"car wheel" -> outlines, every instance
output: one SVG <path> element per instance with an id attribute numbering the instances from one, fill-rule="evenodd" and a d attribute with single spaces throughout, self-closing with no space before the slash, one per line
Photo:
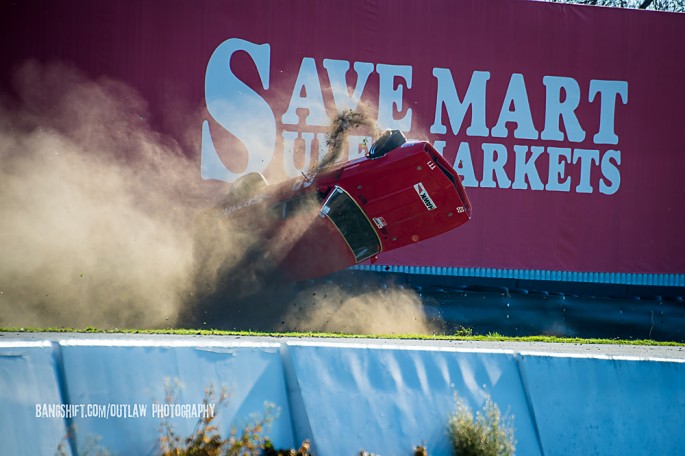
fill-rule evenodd
<path id="1" fill-rule="evenodd" d="M 252 172 L 238 178 L 232 185 L 219 204 L 221 206 L 226 207 L 240 203 L 253 197 L 265 189 L 268 184 L 264 176 L 260 173 Z"/>

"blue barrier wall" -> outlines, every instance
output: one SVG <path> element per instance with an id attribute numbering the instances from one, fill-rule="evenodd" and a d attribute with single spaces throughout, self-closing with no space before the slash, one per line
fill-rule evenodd
<path id="1" fill-rule="evenodd" d="M 3 454 L 12 455 L 40 455 L 54 454 L 66 431 L 62 420 L 36 419 L 36 405 L 45 403 L 54 404 L 62 404 L 58 376 L 58 363 L 54 356 L 53 345 L 49 340 L 42 342 L 32 342 L 0 343 L 0 439 Z"/>
<path id="2" fill-rule="evenodd" d="M 201 403 L 206 386 L 226 387 L 230 395 L 229 404 L 218 412 L 217 424 L 223 436 L 247 423 L 253 413 L 263 413 L 265 401 L 282 409 L 269 434 L 278 447 L 292 447 L 309 437 L 317 455 L 355 455 L 362 449 L 384 455 L 409 455 L 413 447 L 423 443 L 431 455 L 451 455 L 446 425 L 457 394 L 475 410 L 481 408 L 489 394 L 502 411 L 514 416 L 517 454 L 678 454 L 685 446 L 685 361 L 674 359 L 665 360 L 599 356 L 554 355 L 525 352 L 397 345 L 372 341 L 356 344 L 333 341 L 240 342 L 233 339 L 213 338 L 209 340 L 195 338 L 103 339 L 0 343 L 0 438 L 4 443 L 3 454 L 53 454 L 71 426 L 75 429 L 71 448 L 67 445 L 66 454 L 79 454 L 95 437 L 112 454 L 157 454 L 161 418 L 151 416 L 152 403 L 164 403 L 169 381 L 181 381 L 174 404 Z M 78 416 L 68 419 L 37 417 L 37 404 L 83 404 L 148 405 L 146 416 L 101 418 Z M 180 436 L 190 435 L 198 419 L 178 418 L 169 420 Z"/>
<path id="3" fill-rule="evenodd" d="M 546 455 L 591 454 L 606 455 L 666 455 L 685 454 L 685 376 L 685 364 L 679 363 L 627 358 L 550 356 L 530 354 L 520 354 L 520 366 L 523 380 L 527 387 L 535 419 L 539 427 L 542 448 Z"/>
<path id="4" fill-rule="evenodd" d="M 513 353 L 509 352 L 475 352 L 449 349 L 431 350 L 420 348 L 386 346 L 373 348 L 366 345 L 345 345 L 314 343 L 290 343 L 288 348 L 315 442 L 320 449 L 336 448 L 339 454 L 357 454 L 362 449 L 390 455 L 409 454 L 409 450 L 422 442 L 431 454 L 450 454 L 446 428 L 450 413 L 454 411 L 453 394 L 458 393 L 473 409 L 482 407 L 489 393 L 500 407 L 516 416 L 516 435 L 521 447 L 527 449 L 525 454 L 538 455 L 534 424 L 530 421 L 524 390 Z M 318 375 L 306 375 L 313 372 Z"/>
<path id="5" fill-rule="evenodd" d="M 158 445 L 161 417 L 152 417 L 152 404 L 165 402 L 165 395 L 176 380 L 182 384 L 177 385 L 174 404 L 202 404 L 205 388 L 212 385 L 217 393 L 225 386 L 229 397 L 227 404 L 217 415 L 217 424 L 225 436 L 230 432 L 231 424 L 242 427 L 252 414 L 264 413 L 264 402 L 272 403 L 282 408 L 282 418 L 276 420 L 270 433 L 274 440 L 285 446 L 293 446 L 285 384 L 278 344 L 203 343 L 177 344 L 173 346 L 143 342 L 113 346 L 107 341 L 94 346 L 92 342 L 69 341 L 60 343 L 64 365 L 66 389 L 71 403 L 120 404 L 148 404 L 147 417 L 123 419 L 113 418 L 104 421 L 90 418 L 75 419 L 79 447 L 84 446 L 83 438 L 90 435 L 99 435 L 105 448 L 124 454 L 153 454 Z M 190 436 L 198 419 L 168 419 L 180 436 Z"/>

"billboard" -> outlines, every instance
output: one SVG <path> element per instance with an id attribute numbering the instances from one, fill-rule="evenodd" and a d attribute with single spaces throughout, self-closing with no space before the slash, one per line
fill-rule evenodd
<path id="1" fill-rule="evenodd" d="M 0 80 L 3 92 L 12 92 L 12 70 L 28 60 L 68 63 L 94 78 L 110 78 L 132 86 L 148 101 L 154 127 L 180 141 L 189 155 L 197 154 L 197 180 L 231 182 L 248 172 L 263 172 L 270 181 L 299 174 L 317 161 L 325 151 L 325 135 L 332 117 L 339 111 L 365 109 L 382 128 L 400 129 L 410 138 L 430 140 L 460 174 L 474 208 L 472 221 L 460 229 L 379 257 L 379 264 L 424 267 L 555 271 L 685 277 L 685 247 L 685 149 L 685 15 L 516 0 L 455 0 L 245 1 L 95 2 L 68 0 L 57 2 L 26 1 L 0 6 L 3 65 Z M 368 136 L 350 135 L 344 160 L 366 153 Z"/>

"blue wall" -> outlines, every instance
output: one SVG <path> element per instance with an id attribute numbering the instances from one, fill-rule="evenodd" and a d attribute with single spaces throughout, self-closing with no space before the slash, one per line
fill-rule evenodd
<path id="1" fill-rule="evenodd" d="M 164 402 L 165 384 L 178 379 L 182 384 L 174 403 L 201 403 L 206 386 L 226 387 L 231 397 L 227 406 L 219 411 L 217 421 L 223 436 L 246 423 L 252 414 L 263 413 L 265 401 L 282 409 L 269 434 L 278 447 L 292 447 L 309 437 L 317 455 L 355 455 L 362 449 L 384 455 L 409 455 L 413 446 L 424 444 L 431 455 L 451 455 L 446 427 L 456 393 L 474 409 L 480 409 L 489 394 L 502 411 L 514 416 L 517 454 L 533 455 L 578 454 L 677 454 L 685 448 L 685 362 L 669 360 L 541 354 L 503 350 L 478 350 L 397 346 L 371 341 L 355 344 L 332 341 L 292 341 L 271 343 L 199 338 L 101 339 L 0 343 L 0 434 L 4 454 L 53 454 L 71 424 L 75 429 L 74 450 L 84 449 L 95 437 L 112 454 L 156 454 L 161 420 L 151 416 L 151 404 Z M 147 417 L 106 419 L 87 417 L 68 419 L 36 417 L 36 403 L 148 404 Z M 178 418 L 171 420 L 181 437 L 191 434 L 197 419 Z"/>

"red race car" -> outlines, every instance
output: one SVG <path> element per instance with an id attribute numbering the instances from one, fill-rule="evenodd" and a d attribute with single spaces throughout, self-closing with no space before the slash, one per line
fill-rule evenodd
<path id="1" fill-rule="evenodd" d="M 399 130 L 385 132 L 372 146 L 367 156 L 326 168 L 317 172 L 270 186 L 260 174 L 248 174 L 235 183 L 229 196 L 221 205 L 224 215 L 235 221 L 246 220 L 246 228 L 258 234 L 260 253 L 289 279 L 296 280 L 319 277 L 368 260 L 374 261 L 379 254 L 430 238 L 459 227 L 471 218 L 471 205 L 457 173 L 428 142 L 408 142 Z"/>

